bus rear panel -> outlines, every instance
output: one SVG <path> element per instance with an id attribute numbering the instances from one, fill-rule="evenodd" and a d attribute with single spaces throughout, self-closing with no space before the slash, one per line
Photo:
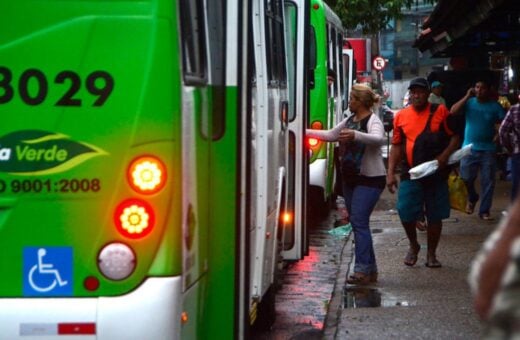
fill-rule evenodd
<path id="1" fill-rule="evenodd" d="M 0 72 L 0 108 L 3 122 L 0 126 L 0 245 L 5 255 L 0 260 L 2 279 L 0 286 L 0 337 L 60 336 L 61 340 L 70 335 L 99 336 L 104 339 L 143 334 L 138 325 L 148 322 L 147 336 L 179 333 L 179 323 L 163 322 L 167 319 L 181 320 L 178 302 L 182 290 L 181 273 L 182 269 L 181 196 L 181 86 L 178 54 L 174 53 L 177 45 L 175 6 L 167 2 L 141 1 L 137 4 L 118 1 L 21 1 L 1 3 Z M 153 312 L 159 305 L 166 313 L 158 315 Z"/>

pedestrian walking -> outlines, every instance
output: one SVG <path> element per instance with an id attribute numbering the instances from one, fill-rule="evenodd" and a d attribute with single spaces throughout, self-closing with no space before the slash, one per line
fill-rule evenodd
<path id="1" fill-rule="evenodd" d="M 385 143 L 384 134 L 384 126 L 377 114 L 373 113 L 374 106 L 379 100 L 379 96 L 366 86 L 357 84 L 352 87 L 349 102 L 349 109 L 353 114 L 343 120 L 336 126 L 330 130 L 319 130 L 307 129 L 307 136 L 330 142 L 340 141 L 340 158 L 342 182 L 342 190 L 354 235 L 355 249 L 355 259 L 354 274 L 347 279 L 348 284 L 367 284 L 377 281 L 377 266 L 369 223 L 370 216 L 385 186 L 385 168 L 381 150 L 381 146 Z"/>
<path id="2" fill-rule="evenodd" d="M 520 102 L 511 106 L 499 128 L 499 136 L 501 145 L 506 149 L 510 156 L 511 168 L 512 189 L 511 190 L 511 201 L 513 202 L 518 195 L 520 178 Z M 518 97 L 520 101 L 520 94 Z"/>
<path id="3" fill-rule="evenodd" d="M 450 213 L 449 194 L 447 180 L 449 172 L 447 165 L 449 155 L 458 148 L 460 139 L 458 135 L 448 125 L 449 110 L 443 105 L 436 105 L 428 102 L 430 87 L 428 81 L 424 78 L 415 78 L 410 81 L 409 86 L 411 105 L 399 111 L 394 118 L 394 132 L 388 165 L 387 186 L 390 192 L 395 193 L 397 186 L 396 167 L 402 161 L 397 203 L 397 208 L 400 219 L 410 244 L 409 249 L 404 259 L 404 265 L 413 266 L 417 263 L 420 246 L 417 240 L 416 222 L 424 212 L 428 221 L 426 266 L 432 268 L 438 268 L 442 266 L 437 258 L 436 251 L 440 239 L 442 228 L 442 219 L 448 218 Z M 411 180 L 408 171 L 412 167 L 435 158 L 438 162 L 439 170 L 433 174 L 417 180 Z"/>
<path id="4" fill-rule="evenodd" d="M 474 211 L 476 203 L 481 199 L 479 210 L 479 217 L 484 220 L 492 220 L 490 213 L 494 188 L 497 165 L 496 152 L 497 147 L 495 141 L 497 130 L 496 124 L 504 118 L 504 110 L 497 101 L 492 99 L 489 83 L 484 80 L 479 80 L 472 88 L 468 89 L 467 94 L 451 107 L 451 114 L 464 114 L 466 123 L 465 128 L 463 146 L 472 144 L 471 154 L 461 160 L 460 165 L 460 174 L 466 185 L 468 192 L 468 201 L 465 212 L 471 215 Z M 475 190 L 475 181 L 480 171 L 480 178 L 481 198 Z"/>
<path id="5" fill-rule="evenodd" d="M 443 85 L 441 82 L 437 81 L 433 81 L 431 84 L 431 92 L 428 98 L 428 102 L 432 103 L 433 104 L 439 104 L 446 105 L 446 103 L 443 97 L 442 98 Z M 424 215 L 424 213 L 416 223 L 416 228 L 421 231 L 426 231 L 427 227 L 427 221 Z"/>

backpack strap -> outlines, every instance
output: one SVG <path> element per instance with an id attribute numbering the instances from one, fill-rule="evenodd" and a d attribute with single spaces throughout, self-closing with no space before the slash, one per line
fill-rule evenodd
<path id="1" fill-rule="evenodd" d="M 432 103 L 431 105 L 430 103 L 430 111 L 428 119 L 426 124 L 425 129 L 426 130 L 431 132 L 431 121 L 433 117 L 439 106 L 440 105 L 436 103 Z"/>
<path id="2" fill-rule="evenodd" d="M 440 104 L 436 103 L 431 103 L 430 106 L 430 115 L 433 115 L 436 111 Z"/>

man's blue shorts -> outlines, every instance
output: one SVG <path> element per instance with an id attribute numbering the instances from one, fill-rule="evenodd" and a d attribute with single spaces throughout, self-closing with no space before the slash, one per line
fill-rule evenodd
<path id="1" fill-rule="evenodd" d="M 449 193 L 447 180 L 437 177 L 434 181 L 424 182 L 417 180 L 402 180 L 399 185 L 397 208 L 400 218 L 402 222 L 414 222 L 421 219 L 424 214 L 427 217 L 428 221 L 437 222 L 450 216 L 450 210 Z"/>

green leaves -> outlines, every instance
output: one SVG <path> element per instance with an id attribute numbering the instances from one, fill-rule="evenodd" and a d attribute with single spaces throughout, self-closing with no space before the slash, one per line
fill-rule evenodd
<path id="1" fill-rule="evenodd" d="M 337 0 L 335 1 L 328 1 L 329 5 L 331 6 L 341 19 L 345 27 L 350 30 L 361 29 L 364 34 L 374 34 L 385 29 L 391 20 L 401 18 L 403 9 L 410 9 L 417 3 L 428 3 L 433 4 L 438 0 Z"/>

